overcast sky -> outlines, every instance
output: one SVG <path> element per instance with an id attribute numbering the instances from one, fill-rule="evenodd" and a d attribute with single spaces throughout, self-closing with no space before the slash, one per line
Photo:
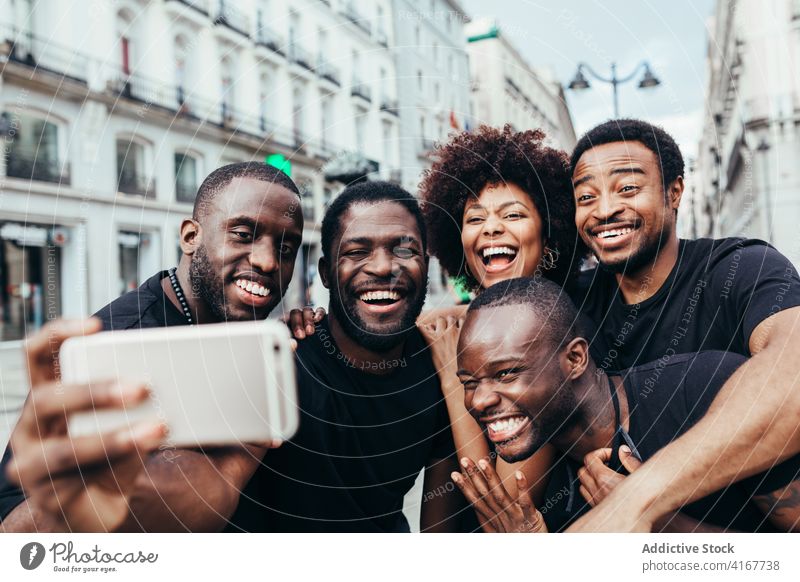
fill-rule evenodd
<path id="1" fill-rule="evenodd" d="M 617 61 L 618 76 L 627 75 L 641 60 L 648 60 L 663 85 L 649 90 L 638 89 L 639 74 L 633 81 L 619 87 L 620 116 L 640 117 L 664 126 L 678 141 L 685 155 L 693 155 L 700 137 L 705 83 L 706 25 L 715 5 L 713 0 L 496 0 L 460 0 L 460 4 L 473 19 L 486 16 L 497 20 L 501 28 L 531 65 L 549 67 L 565 87 L 575 74 L 578 62 L 586 62 L 599 74 L 609 77 L 611 61 Z M 611 85 L 590 80 L 592 88 L 577 93 L 567 90 L 567 98 L 578 135 L 613 115 Z"/>

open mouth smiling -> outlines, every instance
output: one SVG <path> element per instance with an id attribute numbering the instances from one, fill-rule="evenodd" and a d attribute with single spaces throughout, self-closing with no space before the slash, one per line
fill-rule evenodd
<path id="1" fill-rule="evenodd" d="M 599 242 L 602 246 L 611 245 L 615 245 L 622 242 L 627 242 L 632 235 L 639 227 L 638 223 L 628 222 L 630 223 L 619 223 L 596 226 L 589 231 L 592 238 Z"/>
<path id="2" fill-rule="evenodd" d="M 401 288 L 384 289 L 376 288 L 368 288 L 357 292 L 356 295 L 361 303 L 371 312 L 380 313 L 391 311 L 399 306 L 403 304 L 409 290 Z"/>
<path id="3" fill-rule="evenodd" d="M 490 418 L 482 418 L 480 422 L 487 428 L 488 436 L 490 440 L 496 444 L 505 444 L 515 439 L 529 426 L 531 419 L 527 415 L 521 414 L 514 414 L 500 417 Z"/>
<path id="4" fill-rule="evenodd" d="M 235 279 L 235 285 L 241 289 L 255 296 L 266 297 L 270 296 L 270 289 L 251 280 L 243 278 Z"/>
<path id="5" fill-rule="evenodd" d="M 509 267 L 515 260 L 518 254 L 518 249 L 508 245 L 488 246 L 479 250 L 479 255 L 483 263 L 486 268 L 487 272 L 494 272 L 501 271 Z"/>

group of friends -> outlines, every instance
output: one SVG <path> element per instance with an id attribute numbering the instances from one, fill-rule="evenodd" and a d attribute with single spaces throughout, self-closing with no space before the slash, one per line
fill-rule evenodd
<path id="1" fill-rule="evenodd" d="M 199 188 L 192 216 L 181 223 L 181 262 L 107 305 L 88 321 L 53 321 L 27 341 L 31 390 L 0 466 L 0 531 L 195 531 L 408 532 L 402 502 L 424 468 L 419 529 L 429 532 L 694 531 L 795 531 L 800 529 L 800 280 L 790 261 L 766 242 L 742 238 L 681 240 L 676 231 L 677 212 L 684 189 L 684 163 L 677 144 L 664 130 L 641 120 L 618 119 L 596 126 L 580 139 L 571 155 L 546 146 L 543 132 L 482 127 L 455 135 L 437 149 L 435 162 L 423 175 L 418 198 L 392 183 L 364 181 L 349 186 L 330 204 L 322 222 L 319 274 L 330 295 L 328 310 L 294 309 L 288 321 L 294 335 L 300 417 L 299 431 L 289 441 L 196 449 L 165 447 L 166 427 L 144 421 L 117 432 L 70 438 L 66 419 L 78 410 L 132 407 L 148 397 L 147 386 L 117 382 L 63 386 L 58 375 L 57 351 L 66 338 L 98 331 L 264 319 L 279 303 L 291 280 L 304 229 L 298 187 L 283 172 L 262 163 L 231 164 L 213 171 Z M 424 310 L 430 256 L 475 297 L 468 305 Z"/>

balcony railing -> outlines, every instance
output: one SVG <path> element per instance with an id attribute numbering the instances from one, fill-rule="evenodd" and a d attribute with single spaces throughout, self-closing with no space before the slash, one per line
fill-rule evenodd
<path id="1" fill-rule="evenodd" d="M 127 194 L 141 196 L 145 198 L 155 198 L 155 179 L 148 180 L 145 176 L 134 171 L 127 171 L 123 169 L 118 178 L 118 191 Z"/>
<path id="2" fill-rule="evenodd" d="M 310 53 L 300 46 L 296 44 L 291 44 L 289 47 L 289 59 L 294 63 L 305 68 L 310 71 L 313 71 L 313 61 Z"/>
<path id="3" fill-rule="evenodd" d="M 189 7 L 204 15 L 209 15 L 209 0 L 167 0 L 170 1 L 176 1 Z"/>
<path id="4" fill-rule="evenodd" d="M 256 44 L 265 47 L 278 54 L 285 55 L 284 42 L 283 38 L 275 31 L 265 26 L 260 26 L 256 33 Z"/>
<path id="5" fill-rule="evenodd" d="M 6 176 L 20 179 L 38 181 L 69 185 L 70 181 L 69 165 L 46 157 L 36 152 L 17 151 L 13 148 L 9 151 L 6 161 Z"/>
<path id="6" fill-rule="evenodd" d="M 148 105 L 155 105 L 173 111 L 180 111 L 185 105 L 186 99 L 183 88 L 174 86 L 144 77 L 138 74 L 126 74 L 120 70 L 117 77 L 108 80 L 108 89 L 117 96 L 139 101 Z"/>
<path id="7" fill-rule="evenodd" d="M 324 59 L 324 57 L 320 56 L 316 68 L 316 72 L 321 78 L 326 79 L 340 87 L 340 73 L 339 69 Z"/>
<path id="8" fill-rule="evenodd" d="M 380 109 L 382 111 L 384 111 L 395 116 L 399 116 L 399 106 L 397 100 L 389 97 L 384 96 L 381 100 Z"/>
<path id="9" fill-rule="evenodd" d="M 371 89 L 369 85 L 356 80 L 353 83 L 351 90 L 351 95 L 359 97 L 369 102 L 372 100 L 372 96 Z"/>
<path id="10" fill-rule="evenodd" d="M 355 5 L 352 1 L 346 1 L 343 6 L 342 12 L 345 17 L 368 34 L 371 34 L 371 27 L 369 21 L 361 15 Z"/>
<path id="11" fill-rule="evenodd" d="M 245 36 L 250 36 L 250 24 L 246 15 L 238 10 L 231 1 L 219 0 L 216 13 L 215 24 L 220 24 Z"/>
<path id="12" fill-rule="evenodd" d="M 35 69 L 56 74 L 86 83 L 89 69 L 89 58 L 70 48 L 53 43 L 49 39 L 36 36 L 29 32 L 12 27 L 2 26 L 0 30 L 0 54 L 6 54 L 10 61 L 25 65 Z"/>

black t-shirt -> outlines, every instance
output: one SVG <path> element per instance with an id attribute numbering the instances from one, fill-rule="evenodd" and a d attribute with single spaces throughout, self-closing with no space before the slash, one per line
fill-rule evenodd
<path id="1" fill-rule="evenodd" d="M 628 433 L 644 461 L 688 430 L 705 414 L 714 398 L 727 380 L 747 360 L 742 356 L 728 352 L 704 352 L 674 356 L 664 367 L 655 362 L 624 371 L 624 386 L 630 408 L 630 424 Z M 750 497 L 779 490 L 800 477 L 800 455 L 797 455 L 763 473 L 747 478 L 684 507 L 681 511 L 697 520 L 738 531 L 775 531 L 767 519 L 753 504 Z M 562 531 L 589 508 L 580 493 L 577 470 L 582 464 L 565 456 L 554 467 L 541 510 L 550 531 Z"/>
<path id="2" fill-rule="evenodd" d="M 138 288 L 123 295 L 104 307 L 94 315 L 102 321 L 103 331 L 143 328 L 165 327 L 177 325 L 187 325 L 188 323 L 184 315 L 166 296 L 161 285 L 161 280 L 168 276 L 168 271 L 161 271 L 147 280 Z M 0 463 L 0 522 L 4 519 L 12 510 L 24 500 L 22 491 L 8 483 L 5 476 L 5 468 L 11 458 L 11 449 L 8 445 Z"/>
<path id="3" fill-rule="evenodd" d="M 449 458 L 455 453 L 447 415 L 438 380 L 426 343 L 416 330 L 409 334 L 401 358 L 385 364 L 392 372 L 385 375 L 370 374 L 357 368 L 343 356 L 332 337 L 326 319 L 317 326 L 315 335 L 300 342 L 296 356 L 301 417 L 298 433 L 278 449 L 269 451 L 242 495 L 228 531 L 309 532 L 408 532 L 409 526 L 402 513 L 403 497 L 411 488 L 419 472 L 429 461 Z"/>
<path id="4" fill-rule="evenodd" d="M 734 238 L 722 239 L 680 240 L 678 262 L 664 283 L 653 296 L 635 304 L 625 304 L 614 275 L 597 268 L 581 275 L 582 289 L 572 296 L 577 305 L 602 331 L 592 339 L 594 357 L 598 366 L 607 371 L 627 369 L 636 365 L 660 360 L 666 363 L 676 354 L 713 350 L 729 351 L 750 357 L 749 342 L 751 333 L 761 322 L 779 311 L 800 305 L 800 279 L 793 265 L 775 249 L 763 241 Z M 644 281 L 641 295 L 653 293 Z"/>

